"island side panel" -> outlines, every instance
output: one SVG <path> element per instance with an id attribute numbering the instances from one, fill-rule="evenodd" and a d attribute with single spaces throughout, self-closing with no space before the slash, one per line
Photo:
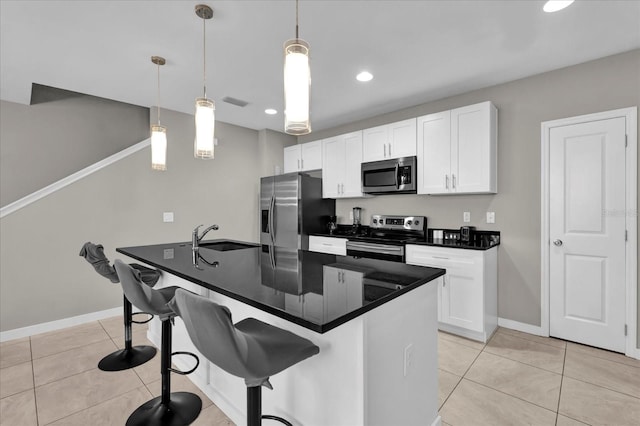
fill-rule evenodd
<path id="1" fill-rule="evenodd" d="M 365 420 L 365 425 L 439 425 L 441 421 L 438 412 L 437 295 L 437 289 L 440 284 L 441 277 L 369 312 L 365 316 Z"/>
<path id="2" fill-rule="evenodd" d="M 324 334 L 317 333 L 217 293 L 211 292 L 209 298 L 228 307 L 232 313 L 234 323 L 246 318 L 251 317 L 290 331 L 313 342 L 320 348 L 320 353 L 270 378 L 274 391 L 263 388 L 262 397 L 263 414 L 273 414 L 283 417 L 295 425 L 316 426 L 341 426 L 364 425 L 364 403 L 363 334 L 364 322 L 363 318 L 356 318 Z M 240 419 L 229 416 L 236 424 L 247 424 L 244 415 L 246 402 L 244 381 L 221 370 L 212 364 L 210 370 L 210 386 L 234 404 L 236 412 L 242 412 Z"/>

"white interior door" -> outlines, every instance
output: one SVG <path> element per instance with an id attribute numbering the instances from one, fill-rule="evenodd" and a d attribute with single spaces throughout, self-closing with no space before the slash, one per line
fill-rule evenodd
<path id="1" fill-rule="evenodd" d="M 549 250 L 550 286 L 549 295 L 550 335 L 619 352 L 625 352 L 625 214 L 625 119 L 621 117 L 553 128 L 550 132 L 550 194 Z"/>

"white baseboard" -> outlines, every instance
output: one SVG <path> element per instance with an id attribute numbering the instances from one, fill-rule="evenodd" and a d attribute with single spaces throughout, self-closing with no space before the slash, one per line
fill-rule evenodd
<path id="1" fill-rule="evenodd" d="M 442 420 L 440 415 L 438 415 L 434 421 L 433 421 L 431 426 L 441 426 L 442 424 Z"/>
<path id="2" fill-rule="evenodd" d="M 83 324 L 123 314 L 122 307 L 118 307 L 101 311 L 90 313 L 68 318 L 53 321 L 1 332 L 0 333 L 0 342 L 3 342 L 20 338 L 27 337 L 38 334 L 63 329 L 69 327 Z"/>
<path id="3" fill-rule="evenodd" d="M 549 337 L 548 334 L 544 333 L 541 327 L 503 318 L 498 318 L 498 326 L 535 335 Z"/>

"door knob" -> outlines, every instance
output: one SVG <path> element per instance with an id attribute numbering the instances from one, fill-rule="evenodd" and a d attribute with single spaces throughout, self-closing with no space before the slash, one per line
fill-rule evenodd
<path id="1" fill-rule="evenodd" d="M 562 240 L 558 239 L 557 239 L 553 241 L 553 244 L 557 246 L 562 246 L 563 242 Z"/>

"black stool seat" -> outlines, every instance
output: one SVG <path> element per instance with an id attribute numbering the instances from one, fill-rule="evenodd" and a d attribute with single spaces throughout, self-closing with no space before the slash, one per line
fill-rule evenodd
<path id="1" fill-rule="evenodd" d="M 195 366 L 192 370 L 185 372 L 178 371 L 171 368 L 171 344 L 172 330 L 171 323 L 176 314 L 167 304 L 173 298 L 178 287 L 167 287 L 156 290 L 142 283 L 140 272 L 120 260 L 115 260 L 114 265 L 118 275 L 125 295 L 134 304 L 144 310 L 158 316 L 162 323 L 161 366 L 162 386 L 162 395 L 147 402 L 136 409 L 127 420 L 126 426 L 179 426 L 191 424 L 198 416 L 202 407 L 202 401 L 196 394 L 185 392 L 170 393 L 170 373 L 188 374 L 196 370 L 199 364 L 198 358 L 193 354 L 182 352 L 175 352 L 193 356 L 197 361 Z"/>
<path id="2" fill-rule="evenodd" d="M 98 362 L 98 368 L 103 371 L 119 371 L 135 367 L 143 364 L 154 357 L 156 353 L 156 348 L 146 345 L 133 346 L 132 341 L 132 323 L 143 324 L 148 322 L 153 318 L 152 314 L 146 321 L 137 321 L 133 320 L 133 316 L 139 314 L 151 315 L 146 312 L 141 312 L 133 313 L 131 304 L 128 299 L 124 295 L 123 306 L 123 314 L 125 347 L 106 356 Z M 82 246 L 79 255 L 85 258 L 94 268 L 98 274 L 108 279 L 113 283 L 119 283 L 119 279 L 115 269 L 104 254 L 104 247 L 100 244 L 95 244 L 88 242 Z M 160 276 L 160 271 L 137 264 L 130 265 L 140 271 L 141 278 L 145 284 L 152 287 L 156 284 Z"/>
<path id="3" fill-rule="evenodd" d="M 310 341 L 293 333 L 252 318 L 245 319 L 233 325 L 231 313 L 228 308 L 217 304 L 210 299 L 194 294 L 183 289 L 178 289 L 168 306 L 182 318 L 192 341 L 201 354 L 214 364 L 231 374 L 245 379 L 247 390 L 247 423 L 252 426 L 261 424 L 260 418 L 267 418 L 291 424 L 285 420 L 274 416 L 261 416 L 261 385 L 273 389 L 268 378 L 303 360 L 319 353 L 319 348 Z"/>

